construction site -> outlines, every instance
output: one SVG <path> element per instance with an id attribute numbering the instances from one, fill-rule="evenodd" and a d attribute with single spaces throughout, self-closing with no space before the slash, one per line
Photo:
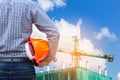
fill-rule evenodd
<path id="1" fill-rule="evenodd" d="M 79 40 L 77 36 L 73 36 L 72 39 L 73 37 L 74 48 L 72 52 L 67 51 L 63 49 L 59 49 L 58 52 L 63 52 L 60 54 L 64 54 L 62 53 L 66 54 L 66 53 L 70 55 L 71 57 L 72 62 L 71 66 L 67 67 L 64 66 L 66 65 L 63 60 L 61 63 L 58 64 L 61 65 L 61 68 L 57 69 L 54 65 L 53 67 L 52 65 L 53 69 L 51 69 L 51 65 L 48 65 L 43 68 L 45 69 L 41 68 L 38 72 L 39 73 L 36 73 L 37 80 L 112 80 L 112 78 L 108 75 L 107 70 L 107 69 L 106 67 L 102 73 L 102 71 L 101 66 L 98 66 L 97 72 L 91 71 L 89 68 L 89 63 L 87 60 L 85 64 L 87 66 L 83 67 L 81 65 L 81 56 L 84 56 L 96 58 L 107 60 L 107 62 L 113 62 L 114 58 L 114 56 L 112 55 L 102 54 L 104 55 L 98 55 L 86 53 L 82 51 L 80 51 L 82 52 L 78 51 L 78 42 Z"/>

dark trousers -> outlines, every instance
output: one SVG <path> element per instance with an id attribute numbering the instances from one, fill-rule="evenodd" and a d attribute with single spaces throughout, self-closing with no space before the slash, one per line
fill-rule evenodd
<path id="1" fill-rule="evenodd" d="M 28 62 L 29 63 L 25 62 L 27 63 L 17 62 L 0 62 L 0 80 L 36 80 L 36 78 L 34 66 L 32 63 Z"/>

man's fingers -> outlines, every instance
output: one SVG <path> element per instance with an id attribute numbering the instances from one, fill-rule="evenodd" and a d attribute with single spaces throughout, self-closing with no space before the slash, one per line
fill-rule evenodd
<path id="1" fill-rule="evenodd" d="M 49 61 L 42 61 L 37 65 L 40 67 L 42 67 L 49 64 L 51 62 Z"/>

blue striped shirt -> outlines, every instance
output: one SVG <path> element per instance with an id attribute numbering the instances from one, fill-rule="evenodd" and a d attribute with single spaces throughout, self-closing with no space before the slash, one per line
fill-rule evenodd
<path id="1" fill-rule="evenodd" d="M 57 49 L 59 37 L 59 35 L 58 31 L 56 27 L 51 21 L 44 11 L 41 9 L 40 5 L 32 1 L 28 0 L 0 0 L 0 57 L 27 57 L 26 55 L 25 44 L 29 39 L 30 35 L 31 37 L 32 29 L 32 24 L 35 24 L 38 29 L 46 34 L 47 36 L 50 48 L 50 50 L 49 57 L 54 58 Z"/>

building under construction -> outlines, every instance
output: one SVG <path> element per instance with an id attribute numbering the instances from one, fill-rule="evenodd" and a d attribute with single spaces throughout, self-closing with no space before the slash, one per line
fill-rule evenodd
<path id="1" fill-rule="evenodd" d="M 54 67 L 53 71 L 50 67 L 52 66 L 45 66 L 45 69 L 41 68 L 39 72 L 40 73 L 36 73 L 37 80 L 112 80 L 112 78 L 107 75 L 107 69 L 104 69 L 104 73 L 103 74 L 100 65 L 98 68 L 98 72 L 94 72 L 90 70 L 89 69 L 87 65 L 88 65 L 88 62 L 86 62 L 86 67 L 85 68 L 81 67 L 80 67 L 78 63 L 76 63 L 73 65 L 71 66 L 73 67 L 65 68 L 65 64 L 63 62 L 61 68 L 62 69 L 56 69 L 56 67 Z M 103 58 L 102 55 L 101 57 Z M 78 64 L 77 66 L 75 65 Z M 44 71 L 45 70 L 47 71 Z"/>
<path id="2" fill-rule="evenodd" d="M 80 65 L 79 67 L 80 63 L 79 65 L 80 59 L 79 61 L 80 56 L 86 56 L 98 58 L 106 59 L 110 62 L 112 62 L 114 58 L 112 55 L 96 55 L 88 54 L 84 52 L 79 52 L 77 51 L 77 47 L 78 41 L 77 36 L 75 36 L 73 37 L 74 41 L 73 39 L 74 43 L 74 50 L 71 55 L 71 53 L 70 53 L 72 60 L 72 67 L 66 68 L 64 67 L 64 63 L 62 63 L 62 69 L 58 69 L 58 70 L 54 68 L 54 70 L 50 70 L 50 67 L 48 66 L 46 66 L 46 71 L 41 71 L 38 73 L 36 73 L 37 80 L 112 80 L 112 78 L 108 76 L 107 75 L 107 69 L 104 69 L 104 74 L 101 73 L 101 68 L 99 65 L 98 69 L 98 73 L 96 72 L 94 72 L 88 69 L 86 65 L 86 68 L 82 68 Z M 65 51 L 61 49 L 57 51 L 62 52 L 68 53 L 70 52 L 65 52 Z M 87 65 L 87 62 L 86 63 Z"/>
<path id="3" fill-rule="evenodd" d="M 37 80 L 112 80 L 112 78 L 107 76 L 108 75 L 104 75 L 93 72 L 87 69 L 78 67 L 79 68 L 73 68 L 63 69 L 57 70 L 49 71 L 38 73 L 36 74 Z"/>

